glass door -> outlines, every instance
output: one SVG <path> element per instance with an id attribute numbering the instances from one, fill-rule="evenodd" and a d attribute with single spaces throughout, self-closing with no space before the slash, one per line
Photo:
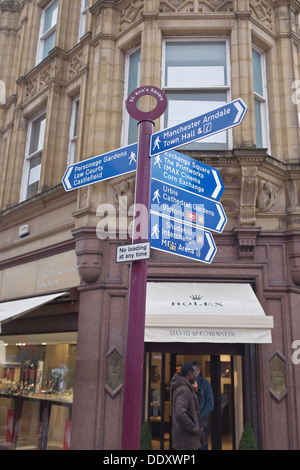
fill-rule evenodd
<path id="1" fill-rule="evenodd" d="M 182 364 L 192 361 L 198 361 L 201 366 L 201 380 L 203 387 L 202 394 L 212 392 L 214 404 L 213 410 L 208 412 L 210 408 L 207 397 L 203 396 L 202 407 L 202 413 L 207 416 L 208 450 L 232 450 L 237 448 L 243 427 L 242 371 L 242 365 L 241 356 L 198 354 L 194 355 L 156 352 L 147 353 L 147 365 L 145 403 L 145 419 L 150 423 L 153 450 L 167 450 L 172 449 L 172 394 L 170 388 L 170 381 L 174 374 L 179 372 Z"/>

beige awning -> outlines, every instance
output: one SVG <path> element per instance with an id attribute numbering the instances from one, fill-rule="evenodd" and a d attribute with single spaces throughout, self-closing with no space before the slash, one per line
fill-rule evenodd
<path id="1" fill-rule="evenodd" d="M 4 302 L 0 303 L 0 333 L 1 331 L 1 324 L 6 322 L 11 321 L 39 307 L 52 301 L 53 300 L 66 294 L 68 292 L 60 292 L 46 295 L 27 298 L 11 301 Z"/>
<path id="2" fill-rule="evenodd" d="M 145 328 L 145 341 L 148 342 L 229 343 L 272 343 L 271 331 L 273 327 L 273 318 L 266 315 L 250 284 L 242 283 L 207 283 L 173 282 L 148 282 L 147 287 L 146 321 Z"/>

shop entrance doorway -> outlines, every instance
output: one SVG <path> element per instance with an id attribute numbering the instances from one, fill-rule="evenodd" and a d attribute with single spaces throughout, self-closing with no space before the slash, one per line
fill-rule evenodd
<path id="1" fill-rule="evenodd" d="M 186 352 L 183 344 L 177 345 L 178 352 L 167 352 L 160 350 L 166 348 L 159 348 L 153 344 L 148 344 L 146 356 L 145 379 L 145 418 L 150 424 L 153 450 L 172 450 L 172 392 L 170 386 L 171 379 L 178 368 L 183 364 L 196 359 L 201 365 L 201 376 L 211 384 L 214 401 L 214 408 L 208 418 L 208 450 L 233 450 L 237 448 L 243 428 L 243 417 L 242 356 L 238 346 L 223 347 L 223 351 L 213 350 L 209 351 L 209 347 L 200 348 L 195 345 L 195 352 L 191 353 L 191 345 L 186 345 Z"/>

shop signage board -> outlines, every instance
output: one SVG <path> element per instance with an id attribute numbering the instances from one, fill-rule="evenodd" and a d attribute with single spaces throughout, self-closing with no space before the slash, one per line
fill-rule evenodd
<path id="1" fill-rule="evenodd" d="M 152 157 L 170 149 L 177 148 L 184 145 L 207 137 L 238 125 L 241 123 L 248 109 L 243 100 L 239 98 L 233 101 L 202 115 L 181 123 L 177 125 L 152 134 L 150 144 L 150 156 Z"/>
<path id="2" fill-rule="evenodd" d="M 170 184 L 176 187 L 188 190 L 193 193 L 216 200 L 219 200 L 224 191 L 224 186 L 219 171 L 193 158 L 187 156 L 174 150 L 169 150 L 158 155 L 151 159 L 151 165 L 152 177 Z"/>
<path id="3" fill-rule="evenodd" d="M 136 171 L 137 149 L 137 142 L 128 146 L 111 151 L 107 153 L 84 160 L 71 165 L 67 169 L 63 177 L 62 182 L 65 189 L 67 191 L 78 189 L 85 186 L 103 181 L 125 174 Z"/>
<path id="4" fill-rule="evenodd" d="M 180 256 L 205 263 L 210 264 L 212 261 L 217 250 L 214 240 L 210 232 L 196 226 L 192 226 L 181 221 L 173 220 L 164 217 L 158 214 L 151 212 L 150 215 L 150 224 L 149 237 L 151 241 L 151 248 Z"/>
<path id="5" fill-rule="evenodd" d="M 189 191 L 174 187 L 157 179 L 152 178 L 151 183 L 151 212 L 159 213 L 164 217 L 168 217 L 175 220 L 181 221 L 203 228 L 220 233 L 222 232 L 225 226 L 227 219 L 221 203 L 199 195 L 194 194 Z"/>

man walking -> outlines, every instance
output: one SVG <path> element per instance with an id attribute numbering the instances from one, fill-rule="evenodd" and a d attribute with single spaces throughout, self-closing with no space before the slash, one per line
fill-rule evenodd
<path id="1" fill-rule="evenodd" d="M 198 450 L 203 444 L 201 441 L 202 429 L 200 411 L 200 402 L 199 395 L 194 389 L 193 385 L 196 379 L 196 372 L 191 362 L 181 366 L 181 375 L 175 373 L 171 381 L 172 393 L 172 434 L 173 448 L 176 450 Z"/>

